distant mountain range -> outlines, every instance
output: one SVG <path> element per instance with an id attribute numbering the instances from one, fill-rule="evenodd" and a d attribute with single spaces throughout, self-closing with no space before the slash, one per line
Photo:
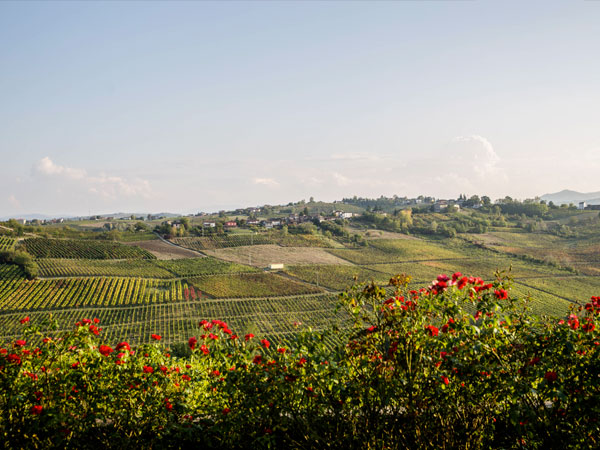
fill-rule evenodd
<path id="1" fill-rule="evenodd" d="M 52 216 L 40 214 L 23 214 L 21 215 L 0 216 L 0 221 L 5 221 L 11 219 L 42 220 L 48 220 L 62 218 L 69 219 L 87 218 L 91 216 L 78 216 L 69 214 L 63 215 L 52 215 Z M 149 213 L 128 213 L 118 212 L 120 213 L 101 214 L 97 214 L 103 217 L 112 217 L 117 219 L 127 217 L 133 215 L 136 217 L 146 217 Z M 153 213 L 152 216 L 159 216 L 171 218 L 172 217 L 180 217 L 182 214 L 176 214 L 163 212 L 161 213 Z"/>
<path id="2" fill-rule="evenodd" d="M 547 202 L 551 201 L 555 204 L 559 205 L 572 203 L 576 205 L 580 202 L 584 201 L 588 204 L 600 204 L 600 192 L 582 193 L 570 190 L 564 190 L 559 192 L 550 194 L 545 194 L 540 197 Z"/>

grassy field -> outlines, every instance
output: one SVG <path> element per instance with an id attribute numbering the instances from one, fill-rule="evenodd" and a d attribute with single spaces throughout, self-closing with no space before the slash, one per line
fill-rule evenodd
<path id="1" fill-rule="evenodd" d="M 215 250 L 204 250 L 205 253 L 216 258 L 243 264 L 250 264 L 254 266 L 264 268 L 273 263 L 282 263 L 287 265 L 308 264 L 328 264 L 337 265 L 350 264 L 349 262 L 334 255 L 322 248 L 302 247 L 283 247 L 275 245 L 257 245 L 250 246 L 230 248 Z"/>
<path id="2" fill-rule="evenodd" d="M 524 255 L 559 265 L 573 267 L 587 274 L 594 275 L 600 273 L 600 243 L 597 236 L 593 235 L 578 237 L 561 237 L 540 232 L 530 233 L 514 231 L 510 232 L 491 232 L 473 237 L 488 247 L 501 252 L 519 255 Z"/>
<path id="3" fill-rule="evenodd" d="M 460 252 L 446 248 L 437 243 L 418 239 L 411 240 L 407 239 L 379 239 L 370 241 L 368 247 L 359 249 L 336 249 L 328 250 L 331 254 L 356 264 L 388 263 L 395 262 L 412 261 L 433 260 L 465 257 Z"/>
<path id="4" fill-rule="evenodd" d="M 344 290 L 356 282 L 370 281 L 373 280 L 380 283 L 387 283 L 390 277 L 387 275 L 378 271 L 360 266 L 342 265 L 298 265 L 286 267 L 285 272 L 290 275 L 313 284 L 335 290 Z"/>
<path id="5" fill-rule="evenodd" d="M 230 275 L 217 275 L 191 278 L 188 280 L 193 286 L 212 297 L 223 298 L 235 298 L 294 295 L 323 292 L 322 290 L 310 285 L 300 283 L 273 273 L 261 273 L 253 273 Z"/>

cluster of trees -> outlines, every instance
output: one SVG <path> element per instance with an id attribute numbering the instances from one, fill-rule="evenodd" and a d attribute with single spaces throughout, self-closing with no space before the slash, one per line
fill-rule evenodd
<path id="1" fill-rule="evenodd" d="M 25 251 L 21 250 L 12 250 L 0 252 L 0 263 L 9 264 L 14 264 L 20 266 L 23 270 L 27 278 L 31 280 L 37 277 L 38 273 L 38 267 L 34 259 L 30 254 Z"/>

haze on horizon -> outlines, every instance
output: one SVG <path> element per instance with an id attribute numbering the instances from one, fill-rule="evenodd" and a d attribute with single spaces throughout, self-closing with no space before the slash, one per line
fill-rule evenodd
<path id="1" fill-rule="evenodd" d="M 375 197 L 382 195 L 456 197 L 459 193 L 527 198 L 568 188 L 584 192 L 600 191 L 600 130 L 598 122 L 600 99 L 600 60 L 596 57 L 600 39 L 600 1 L 472 2 L 0 2 L 0 216 L 27 214 L 81 214 L 122 211 L 209 211 L 262 204 L 275 204 L 313 197 L 327 201 L 355 195 Z"/>

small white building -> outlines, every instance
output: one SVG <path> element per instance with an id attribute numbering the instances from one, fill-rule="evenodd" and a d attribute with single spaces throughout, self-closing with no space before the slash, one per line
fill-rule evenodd
<path id="1" fill-rule="evenodd" d="M 584 201 L 580 202 L 579 201 L 578 209 L 580 210 L 584 210 L 587 206 L 586 202 Z"/>

